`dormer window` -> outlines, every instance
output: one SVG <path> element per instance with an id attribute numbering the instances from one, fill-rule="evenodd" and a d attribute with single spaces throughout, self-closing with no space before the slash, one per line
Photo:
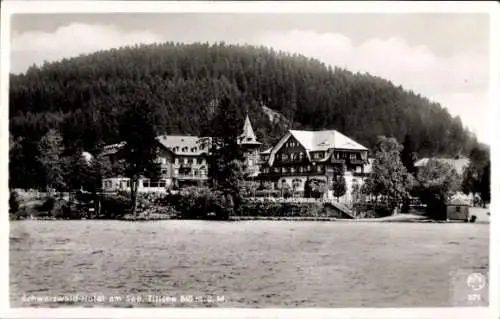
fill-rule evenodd
<path id="1" fill-rule="evenodd" d="M 187 152 L 187 147 L 183 147 L 182 150 L 182 152 Z"/>

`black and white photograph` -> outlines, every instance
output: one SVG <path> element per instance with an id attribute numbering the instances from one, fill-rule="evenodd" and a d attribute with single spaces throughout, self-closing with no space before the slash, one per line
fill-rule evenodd
<path id="1" fill-rule="evenodd" d="M 8 136 L 8 204 L 8 296 L 10 309 L 81 308 L 295 309 L 304 308 L 446 308 L 487 309 L 494 300 L 490 300 L 490 224 L 492 195 L 491 154 L 495 136 L 491 127 L 492 79 L 491 20 L 487 5 L 484 11 L 364 12 L 238 11 L 238 3 L 226 3 L 232 10 L 203 10 L 141 11 L 148 3 L 129 1 L 122 6 L 135 5 L 138 11 L 25 12 L 10 15 L 8 37 L 9 65 L 1 70 L 7 74 L 8 114 L 4 137 Z"/>

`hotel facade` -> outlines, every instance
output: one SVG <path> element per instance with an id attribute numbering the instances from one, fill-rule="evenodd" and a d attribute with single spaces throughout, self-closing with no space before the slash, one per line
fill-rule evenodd
<path id="1" fill-rule="evenodd" d="M 349 200 L 352 186 L 357 183 L 361 185 L 372 168 L 368 159 L 368 149 L 338 131 L 332 130 L 314 131 L 290 130 L 272 147 L 264 151 L 261 150 L 261 144 L 257 139 L 248 115 L 243 126 L 242 133 L 238 138 L 238 143 L 243 150 L 245 155 L 246 176 L 251 180 L 271 183 L 273 188 L 281 188 L 286 184 L 298 192 L 303 191 L 308 179 L 321 180 L 330 185 L 335 177 L 342 173 L 346 181 L 347 192 L 343 199 Z M 187 185 L 204 185 L 208 179 L 208 150 L 203 142 L 206 138 L 194 136 L 163 135 L 157 137 L 159 151 L 157 160 L 161 167 L 161 177 L 155 181 L 144 178 L 140 178 L 138 192 L 164 192 L 173 186 L 180 187 Z M 111 178 L 103 179 L 103 189 L 107 191 L 130 190 L 130 180 L 122 175 Z M 124 143 L 104 147 L 103 155 L 109 156 L 112 161 L 120 159 Z"/>
<path id="2" fill-rule="evenodd" d="M 349 200 L 353 184 L 363 185 L 366 176 L 371 172 L 371 163 L 368 159 L 368 149 L 338 131 L 332 130 L 312 131 L 290 130 L 276 145 L 271 148 L 261 152 L 261 163 L 259 179 L 270 182 L 277 188 L 283 187 L 285 184 L 296 191 L 303 191 L 308 180 L 314 179 L 323 181 L 330 186 L 335 178 L 341 174 L 345 178 L 347 191 L 343 199 Z"/>

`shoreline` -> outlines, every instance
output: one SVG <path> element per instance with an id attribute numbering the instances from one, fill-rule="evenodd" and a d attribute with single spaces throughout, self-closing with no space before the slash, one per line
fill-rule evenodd
<path id="1" fill-rule="evenodd" d="M 331 222 L 354 223 L 443 223 L 447 224 L 454 223 L 469 223 L 471 222 L 460 220 L 448 220 L 446 221 L 434 220 L 426 218 L 413 218 L 405 216 L 393 216 L 378 218 L 340 219 L 342 218 L 328 217 L 276 217 L 254 216 L 233 216 L 226 220 L 212 219 L 188 219 L 178 218 L 174 215 L 169 217 L 161 218 L 148 218 L 140 217 L 135 219 L 131 218 L 123 219 L 67 219 L 45 218 L 38 218 L 16 219 L 9 220 L 9 222 L 24 221 L 87 221 L 91 220 L 108 221 L 139 222 L 146 222 L 169 221 L 173 220 L 194 221 L 232 222 L 265 221 L 279 221 L 308 222 Z M 474 223 L 489 224 L 489 222 L 482 221 Z"/>

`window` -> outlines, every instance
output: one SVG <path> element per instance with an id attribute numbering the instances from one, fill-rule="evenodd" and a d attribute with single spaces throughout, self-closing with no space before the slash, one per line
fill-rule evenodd
<path id="1" fill-rule="evenodd" d="M 179 159 L 177 158 L 175 158 L 175 164 L 179 164 Z"/>
<path id="2" fill-rule="evenodd" d="M 311 166 L 309 164 L 307 167 L 307 171 L 310 171 L 311 170 Z"/>
<path id="3" fill-rule="evenodd" d="M 193 158 L 193 164 L 197 165 L 195 164 L 197 164 L 197 159 L 195 158 Z"/>
<path id="4" fill-rule="evenodd" d="M 146 188 L 150 186 L 150 184 L 149 180 L 144 180 L 142 181 L 143 187 L 145 187 Z"/>
<path id="5" fill-rule="evenodd" d="M 188 163 L 188 159 L 186 158 L 184 158 L 184 164 L 187 164 Z"/>
<path id="6" fill-rule="evenodd" d="M 126 187 L 129 188 L 130 188 L 130 180 L 127 180 L 126 183 Z"/>
<path id="7" fill-rule="evenodd" d="M 192 164 L 193 163 L 193 159 L 191 158 L 190 158 L 187 160 L 188 164 Z"/>
<path id="8" fill-rule="evenodd" d="M 456 207 L 456 212 L 459 213 L 461 212 L 461 207 L 459 206 Z"/>
<path id="9" fill-rule="evenodd" d="M 291 170 L 290 171 L 291 173 L 295 173 L 295 168 L 293 167 L 289 169 Z"/>
<path id="10" fill-rule="evenodd" d="M 354 153 L 350 153 L 350 160 L 356 160 L 356 154 Z"/>
<path id="11" fill-rule="evenodd" d="M 196 146 L 195 148 L 194 146 L 192 149 L 192 152 L 196 152 L 197 150 Z"/>
<path id="12" fill-rule="evenodd" d="M 279 173 L 279 168 L 275 167 L 274 170 L 275 173 Z"/>
<path id="13" fill-rule="evenodd" d="M 166 180 L 160 180 L 159 183 L 159 187 L 166 187 Z"/>
<path id="14" fill-rule="evenodd" d="M 164 175 L 168 174 L 167 173 L 167 171 L 168 170 L 165 169 L 161 170 L 161 174 Z"/>
<path id="15" fill-rule="evenodd" d="M 304 167 L 300 166 L 299 168 L 299 172 L 302 173 L 304 172 Z"/>
<path id="16" fill-rule="evenodd" d="M 206 164 L 206 160 L 204 159 L 201 160 L 201 161 L 204 166 Z"/>
<path id="17" fill-rule="evenodd" d="M 287 171 L 287 170 L 284 166 L 282 169 L 282 173 L 286 173 Z"/>
<path id="18" fill-rule="evenodd" d="M 282 154 L 282 160 L 287 160 L 288 159 L 288 155 L 286 154 Z"/>
<path id="19" fill-rule="evenodd" d="M 183 152 L 187 152 L 188 147 L 187 149 L 187 147 L 183 147 L 182 150 Z"/>
<path id="20" fill-rule="evenodd" d="M 299 159 L 302 160 L 303 160 L 304 154 L 303 152 L 299 152 Z"/>
<path id="21" fill-rule="evenodd" d="M 150 183 L 150 187 L 154 187 L 154 188 L 158 187 L 159 182 L 157 181 L 151 181 Z"/>
<path id="22" fill-rule="evenodd" d="M 175 176 L 178 176 L 179 174 L 179 170 L 177 169 L 175 169 Z"/>
<path id="23" fill-rule="evenodd" d="M 321 172 L 322 168 L 321 170 L 321 166 L 317 166 L 317 172 Z"/>

